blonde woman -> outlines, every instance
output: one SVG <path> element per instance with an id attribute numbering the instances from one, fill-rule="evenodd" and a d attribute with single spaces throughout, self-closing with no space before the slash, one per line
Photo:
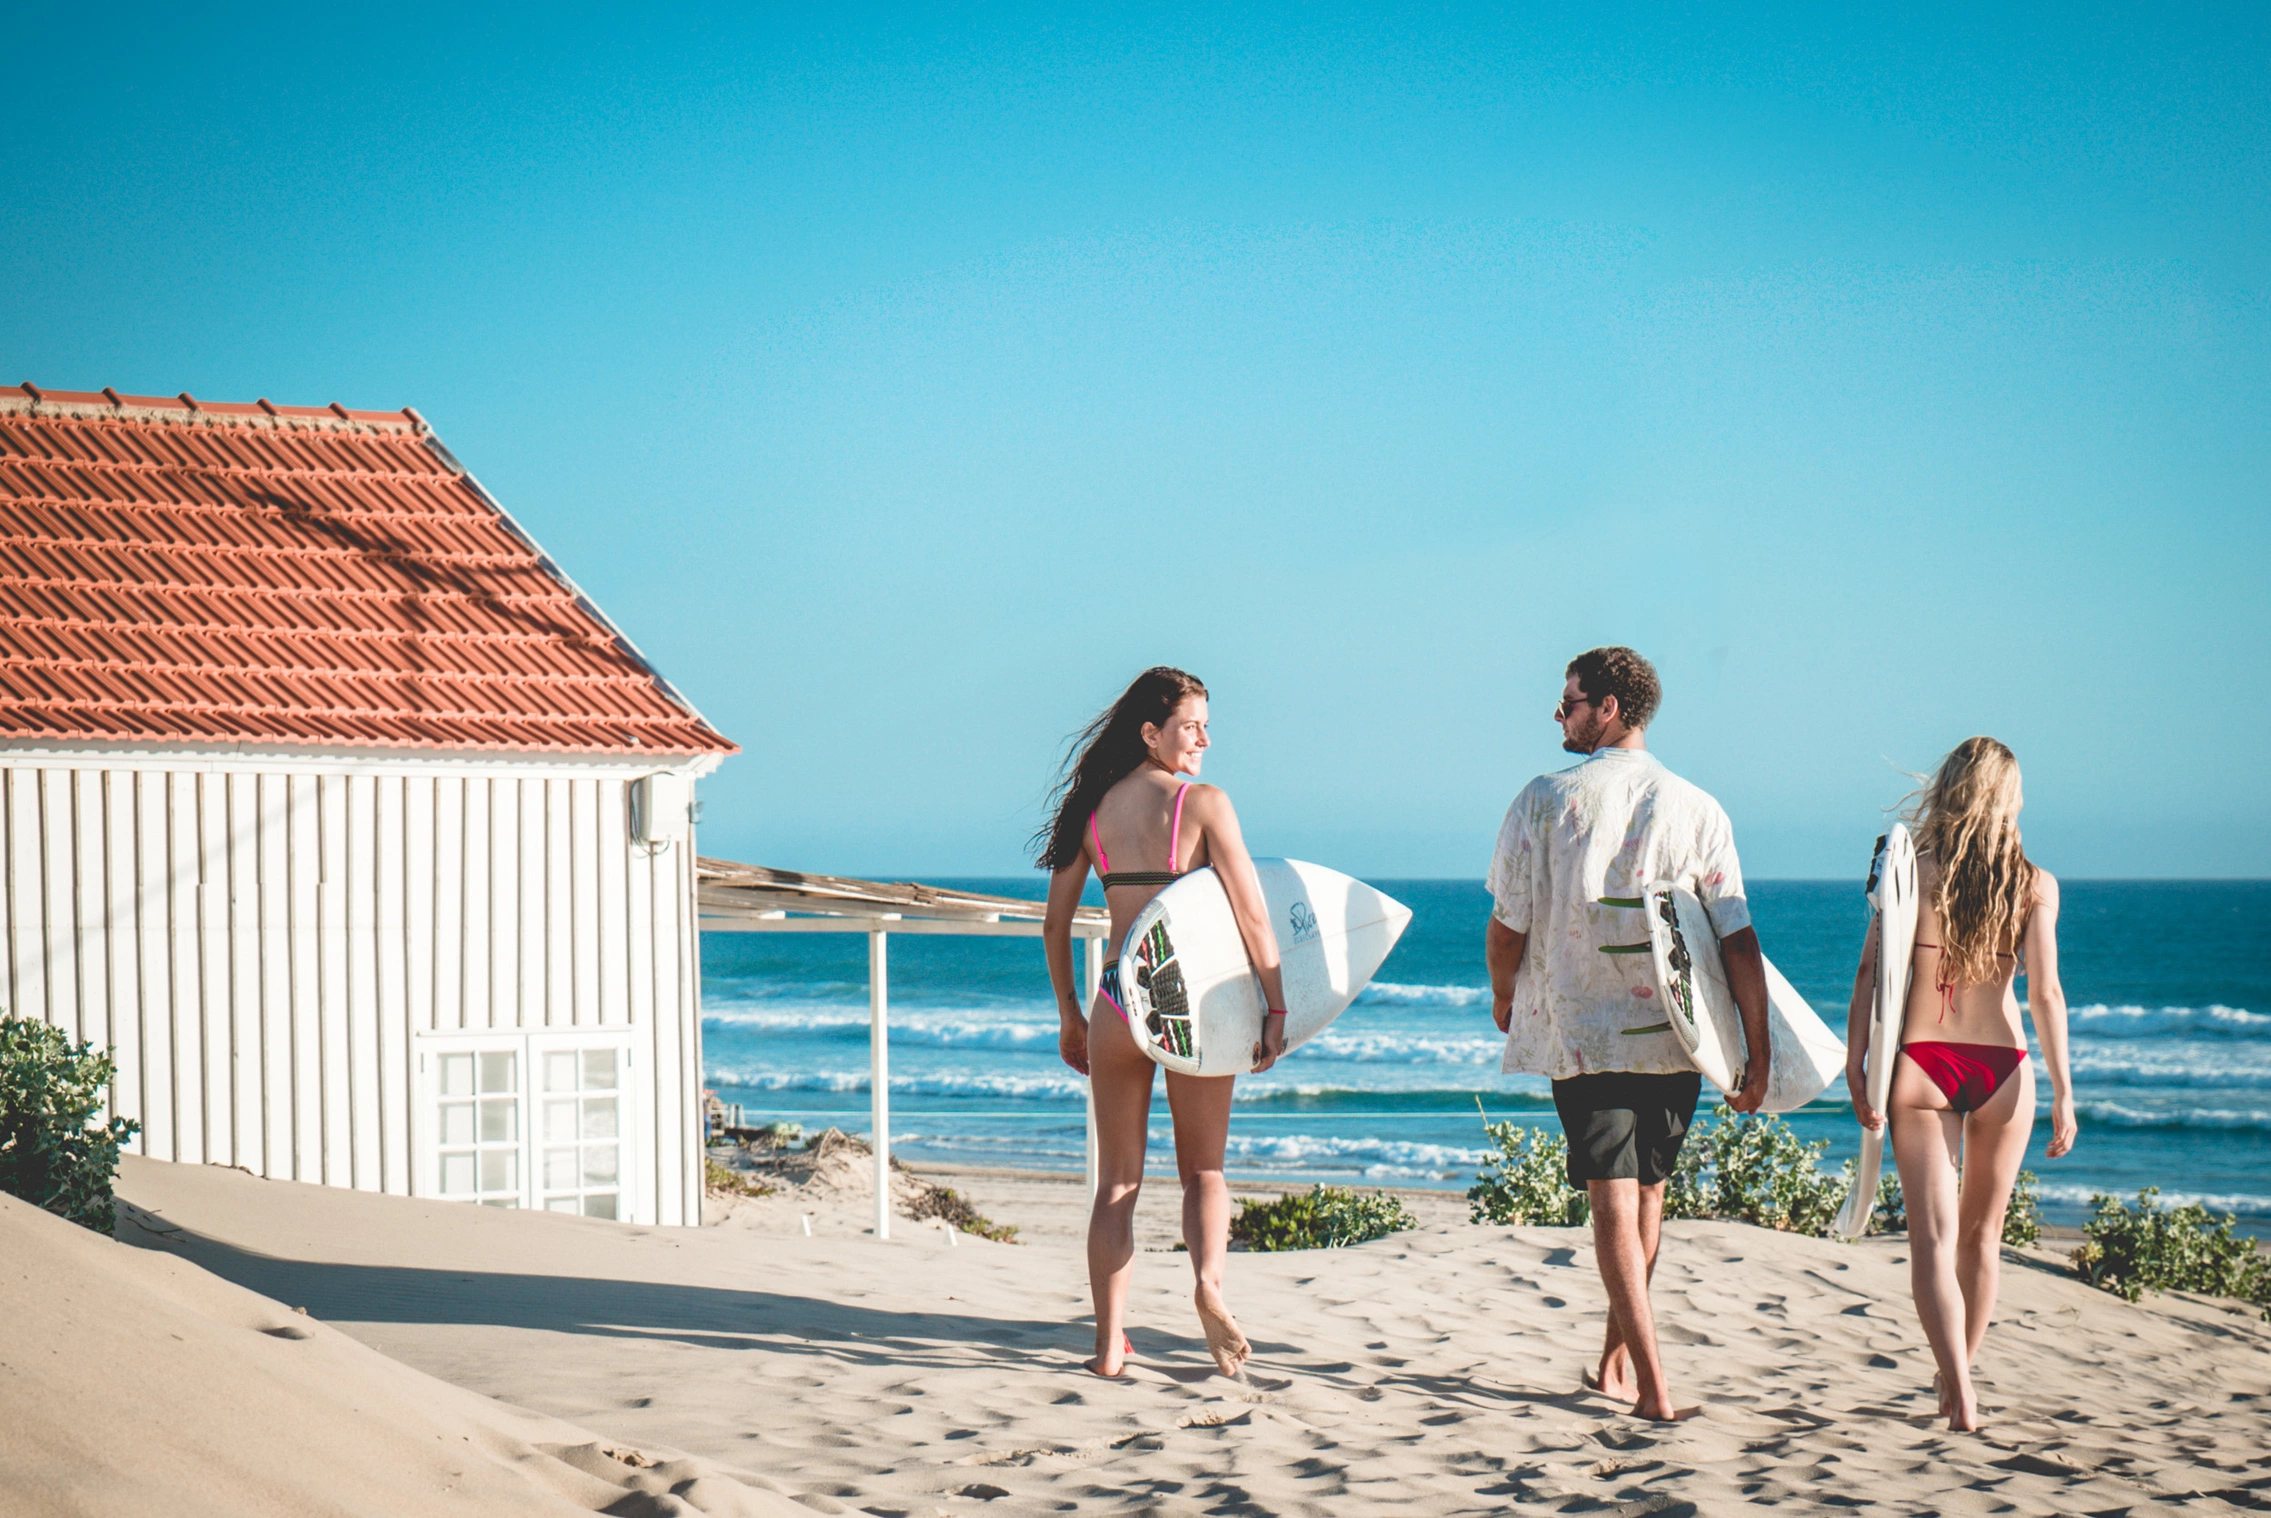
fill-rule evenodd
<path id="1" fill-rule="evenodd" d="M 1900 1050 L 1885 1114 L 1869 1107 L 1863 1069 L 1879 930 L 1873 922 L 1857 973 L 1849 1017 L 1847 1082 L 1860 1123 L 1877 1130 L 1888 1120 L 1908 1217 L 1913 1296 L 1938 1367 L 1940 1407 L 1952 1432 L 1977 1429 L 1979 1413 L 1971 1372 L 1996 1304 L 2003 1220 L 2035 1119 L 2035 1085 L 2015 982 L 2025 973 L 2034 1025 L 2053 1090 L 2050 1158 L 2068 1154 L 2078 1135 L 2057 955 L 2058 883 L 2025 857 L 2020 838 L 2021 776 L 2012 750 L 1990 737 L 1972 737 L 1949 753 L 1923 791 L 1912 816 L 1918 859 L 1919 914 Z"/>

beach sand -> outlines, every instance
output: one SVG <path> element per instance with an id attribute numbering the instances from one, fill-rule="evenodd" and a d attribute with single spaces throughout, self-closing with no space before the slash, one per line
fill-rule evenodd
<path id="1" fill-rule="evenodd" d="M 2164 1296 L 2134 1307 L 2079 1283 L 2050 1252 L 2012 1254 L 1982 1376 L 1987 1432 L 1950 1436 L 1931 1415 L 1930 1362 L 1908 1301 L 1903 1239 L 1841 1244 L 1710 1222 L 1667 1227 L 1655 1296 L 1676 1385 L 1705 1415 L 1675 1427 L 1644 1425 L 1578 1385 L 1601 1332 L 1600 1289 L 1582 1230 L 1477 1228 L 1457 1197 L 1420 1195 L 1421 1229 L 1348 1250 L 1234 1256 L 1230 1292 L 1258 1354 L 1243 1384 L 1212 1375 L 1189 1305 L 1172 1177 L 1152 1179 L 1143 1208 L 1130 1377 L 1106 1384 L 1077 1368 L 1090 1351 L 1078 1179 L 975 1173 L 935 1176 L 1029 1240 L 991 1245 L 902 1219 L 886 1244 L 865 1236 L 869 1198 L 855 1163 L 776 1196 L 718 1205 L 720 1227 L 668 1230 L 374 1196 L 129 1158 L 121 1175 L 122 1238 L 158 1255 L 37 1231 L 75 1286 L 69 1323 L 9 1356 L 16 1377 L 127 1399 L 131 1418 L 86 1401 L 7 1443 L 12 1473 L 30 1448 L 74 1469 L 85 1511 L 197 1511 L 159 1499 L 151 1427 L 171 1407 L 170 1447 L 257 1488 L 324 1491 L 344 1510 L 412 1512 L 435 1504 L 349 1501 L 365 1482 L 431 1486 L 445 1469 L 487 1482 L 483 1510 L 610 1499 L 558 1486 L 546 1447 L 673 1451 L 713 1463 L 715 1493 L 769 1502 L 768 1479 L 810 1510 L 887 1514 L 1520 1512 L 1722 1513 L 1764 1502 L 1795 1512 L 2203 1514 L 2271 1505 L 2271 1327 L 2232 1304 Z M 168 1335 L 183 1314 L 201 1324 L 191 1381 L 168 1382 Z M 712 1511 L 693 1489 L 622 1512 Z M 319 1511 L 275 1497 L 230 1510 Z M 270 1300 L 234 1291 L 177 1262 L 204 1267 Z M 454 1438 L 479 1461 L 422 1451 Z M 315 1337 L 286 1342 L 262 1331 L 299 1324 Z"/>
<path id="2" fill-rule="evenodd" d="M 546 1514 L 680 1512 L 651 1502 L 676 1487 L 704 1492 L 714 1514 L 804 1514 L 773 1482 L 667 1452 L 633 1452 L 566 1423 L 437 1381 L 390 1359 L 323 1321 L 229 1283 L 184 1260 L 115 1243 L 6 1195 L 0 1202 L 0 1514 Z M 275 1189 L 234 1174 L 240 1189 Z"/>

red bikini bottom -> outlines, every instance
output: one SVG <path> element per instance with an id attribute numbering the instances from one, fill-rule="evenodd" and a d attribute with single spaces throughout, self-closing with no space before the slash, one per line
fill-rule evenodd
<path id="1" fill-rule="evenodd" d="M 2023 1048 L 1931 1041 L 1906 1042 L 1901 1049 L 1942 1092 L 1955 1112 L 1967 1114 L 1985 1105 L 2005 1081 L 2012 1076 L 2028 1053 Z"/>

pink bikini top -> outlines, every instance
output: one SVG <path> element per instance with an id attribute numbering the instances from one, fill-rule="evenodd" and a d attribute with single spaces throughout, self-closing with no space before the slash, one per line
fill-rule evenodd
<path id="1" fill-rule="evenodd" d="M 1092 813 L 1090 819 L 1091 834 L 1100 872 L 1101 885 L 1107 890 L 1120 885 L 1165 885 L 1177 880 L 1182 872 L 1177 870 L 1112 872 Z M 1190 784 L 1185 780 L 1179 784 L 1172 815 L 1170 838 L 1170 865 L 1179 858 L 1180 819 Z"/>

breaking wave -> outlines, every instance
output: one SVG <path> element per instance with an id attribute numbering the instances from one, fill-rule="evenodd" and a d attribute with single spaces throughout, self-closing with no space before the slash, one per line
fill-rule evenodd
<path id="1" fill-rule="evenodd" d="M 980 1074 L 945 1074 L 893 1076 L 888 1083 L 892 1094 L 1029 1099 L 1038 1097 L 1084 1099 L 1087 1083 L 1067 1069 L 1060 1074 L 1038 1075 Z M 788 1091 L 838 1093 L 868 1092 L 872 1086 L 867 1072 L 819 1072 L 789 1073 L 766 1070 L 745 1070 L 713 1065 L 708 1074 L 709 1084 L 722 1089 L 749 1091 Z"/>
<path id="2" fill-rule="evenodd" d="M 1487 1001 L 1490 993 L 1487 987 L 1452 985 L 1414 985 L 1374 982 L 1359 993 L 1352 1005 L 1411 1005 L 1453 1007 L 1466 1007 Z"/>
<path id="3" fill-rule="evenodd" d="M 943 1048 L 1054 1049 L 1058 1036 L 1057 1024 L 1007 1018 L 959 1009 L 939 1010 L 895 1008 L 890 1012 L 889 1031 L 892 1044 Z M 703 1020 L 706 1028 L 776 1034 L 812 1034 L 866 1043 L 870 1020 L 864 1009 L 801 1006 L 776 1009 L 731 1006 L 706 1008 Z"/>
<path id="4" fill-rule="evenodd" d="M 2082 1118 L 2109 1126 L 2140 1129 L 2243 1130 L 2271 1133 L 2271 1112 L 2242 1111 L 2227 1109 L 2190 1107 L 2162 1109 L 2141 1109 L 2110 1102 L 2082 1102 L 2077 1110 Z"/>
<path id="5" fill-rule="evenodd" d="M 2241 1193 L 2164 1192 L 2157 1199 L 2161 1205 L 2171 1207 L 2199 1204 L 2216 1213 L 2231 1213 L 2250 1218 L 2271 1217 L 2271 1197 Z M 2136 1191 L 2121 1192 L 2109 1187 L 2067 1184 L 2045 1184 L 2040 1187 L 2040 1194 L 2044 1200 L 2070 1205 L 2089 1206 L 2096 1195 L 2112 1194 L 2131 1206 L 2135 1205 Z"/>
<path id="6" fill-rule="evenodd" d="M 2161 1007 L 2093 1005 L 2069 1008 L 2069 1028 L 2078 1036 L 2106 1039 L 2144 1038 L 2167 1033 L 2184 1033 L 2196 1036 L 2250 1037 L 2271 1034 L 2271 1016 L 2222 1005 L 2202 1007 Z"/>

